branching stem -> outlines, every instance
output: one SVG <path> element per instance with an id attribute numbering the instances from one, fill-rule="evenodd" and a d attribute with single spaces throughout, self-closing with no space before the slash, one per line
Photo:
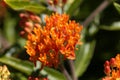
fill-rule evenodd
<path id="1" fill-rule="evenodd" d="M 67 80 L 72 80 L 69 74 L 65 68 L 64 65 L 60 65 L 60 68 L 63 73 L 65 76 Z"/>
<path id="2" fill-rule="evenodd" d="M 89 25 L 89 23 L 93 20 L 95 16 L 104 10 L 112 1 L 113 0 L 104 0 L 94 11 L 89 15 L 91 16 L 87 16 L 89 17 L 83 22 L 83 26 L 85 26 L 85 27 Z"/>
<path id="3" fill-rule="evenodd" d="M 71 60 L 69 60 L 70 69 L 72 77 L 72 80 L 78 80 L 75 73 L 74 62 Z"/>

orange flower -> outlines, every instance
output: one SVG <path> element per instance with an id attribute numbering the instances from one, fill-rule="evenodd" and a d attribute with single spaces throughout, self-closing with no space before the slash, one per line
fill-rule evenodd
<path id="1" fill-rule="evenodd" d="M 30 56 L 30 60 L 34 62 L 35 64 L 38 59 L 42 64 L 43 66 L 56 67 L 57 67 L 62 60 L 63 59 L 75 59 L 75 55 L 74 50 L 75 50 L 75 46 L 79 41 L 80 37 L 80 33 L 83 27 L 74 21 L 69 21 L 69 16 L 65 14 L 62 14 L 62 15 L 55 13 L 57 14 L 52 14 L 52 16 L 48 16 L 45 18 L 46 26 L 42 27 L 40 25 L 36 25 L 36 26 L 33 31 L 33 32 L 28 35 L 28 40 L 25 47 L 26 47 L 27 51 L 27 52 Z"/>
<path id="2" fill-rule="evenodd" d="M 116 54 L 118 55 L 114 58 L 111 58 L 110 62 L 106 61 L 104 65 L 105 70 L 104 70 L 106 75 L 108 75 L 104 78 L 102 79 L 105 80 L 120 80 L 120 54 Z"/>
<path id="3" fill-rule="evenodd" d="M 48 80 L 48 78 L 47 77 L 37 76 L 39 77 L 30 76 L 29 75 L 28 80 Z"/>

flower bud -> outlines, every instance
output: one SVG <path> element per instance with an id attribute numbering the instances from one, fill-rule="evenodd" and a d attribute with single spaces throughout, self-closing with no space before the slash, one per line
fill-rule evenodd
<path id="1" fill-rule="evenodd" d="M 115 58 L 111 58 L 110 61 L 110 65 L 113 67 L 115 67 L 116 64 L 114 63 L 116 63 Z"/>
<path id="2" fill-rule="evenodd" d="M 104 67 L 109 66 L 110 66 L 110 65 L 109 61 L 107 61 L 104 63 Z"/>
<path id="3" fill-rule="evenodd" d="M 62 2 L 64 5 L 67 1 L 68 0 L 62 0 Z"/>
<path id="4" fill-rule="evenodd" d="M 104 70 L 104 71 L 106 75 L 110 75 L 110 71 L 111 72 L 110 66 L 106 66 Z"/>
<path id="5" fill-rule="evenodd" d="M 53 2 L 55 6 L 56 5 L 58 4 L 58 0 L 54 0 Z"/>

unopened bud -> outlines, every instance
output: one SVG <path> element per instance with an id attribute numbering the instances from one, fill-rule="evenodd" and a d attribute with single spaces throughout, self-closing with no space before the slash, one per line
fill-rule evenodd
<path id="1" fill-rule="evenodd" d="M 38 16 L 34 15 L 30 15 L 29 19 L 30 18 L 33 22 L 41 22 L 41 20 Z"/>
<path id="2" fill-rule="evenodd" d="M 30 20 L 34 21 L 35 19 L 35 15 L 29 15 Z"/>
<path id="3" fill-rule="evenodd" d="M 30 33 L 32 30 L 30 28 L 26 27 L 24 28 L 25 32 Z"/>
<path id="4" fill-rule="evenodd" d="M 20 13 L 19 17 L 20 15 L 20 18 L 28 18 L 28 15 L 24 13 Z"/>
<path id="5" fill-rule="evenodd" d="M 55 5 L 59 4 L 58 3 L 58 0 L 54 0 L 53 3 Z"/>
<path id="6" fill-rule="evenodd" d="M 110 65 L 109 61 L 107 61 L 104 63 L 104 67 L 109 66 L 110 66 Z"/>
<path id="7" fill-rule="evenodd" d="M 7 4 L 3 1 L 5 0 L 0 0 L 0 5 L 3 7 L 7 7 Z"/>
<path id="8" fill-rule="evenodd" d="M 31 77 L 31 76 L 27 79 L 30 80 L 39 80 L 39 78 Z"/>
<path id="9" fill-rule="evenodd" d="M 62 2 L 64 5 L 67 1 L 68 0 L 62 0 Z"/>
<path id="10" fill-rule="evenodd" d="M 41 27 L 40 24 L 36 23 L 35 22 L 34 27 L 39 28 L 37 27 Z"/>
<path id="11" fill-rule="evenodd" d="M 35 17 L 35 22 L 37 22 L 41 23 L 41 21 L 40 17 L 36 16 Z"/>
<path id="12" fill-rule="evenodd" d="M 110 61 L 110 65 L 113 67 L 115 67 L 116 63 L 115 58 L 111 58 Z"/>
<path id="13" fill-rule="evenodd" d="M 54 3 L 52 2 L 54 1 L 50 0 L 48 2 L 49 5 L 52 5 Z"/>
<path id="14" fill-rule="evenodd" d="M 25 26 L 29 28 L 33 28 L 33 23 L 31 22 L 25 22 Z"/>
<path id="15" fill-rule="evenodd" d="M 25 31 L 21 31 L 20 34 L 21 36 L 25 35 Z"/>
<path id="16" fill-rule="evenodd" d="M 104 71 L 106 75 L 110 75 L 111 70 L 110 67 L 111 66 L 106 66 L 104 69 Z"/>
<path id="17" fill-rule="evenodd" d="M 43 78 L 43 80 L 48 80 L 48 78 Z"/>

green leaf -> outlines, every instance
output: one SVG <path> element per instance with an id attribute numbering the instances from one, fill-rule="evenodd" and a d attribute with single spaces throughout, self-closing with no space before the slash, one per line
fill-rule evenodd
<path id="1" fill-rule="evenodd" d="M 119 22 L 115 22 L 111 25 L 110 26 L 102 25 L 101 24 L 100 29 L 112 31 L 116 31 L 120 30 L 120 20 Z"/>
<path id="2" fill-rule="evenodd" d="M 114 5 L 118 12 L 120 13 L 120 4 L 119 4 L 115 2 L 114 1 Z"/>
<path id="3" fill-rule="evenodd" d="M 20 38 L 19 39 L 18 37 L 17 42 L 23 49 L 26 43 L 26 39 Z"/>
<path id="4" fill-rule="evenodd" d="M 47 67 L 44 67 L 39 73 L 48 77 L 49 80 L 66 80 L 65 76 L 60 72 L 55 69 Z M 36 63 L 36 66 L 34 70 L 36 70 L 36 71 L 40 69 L 41 68 L 41 64 L 38 60 Z"/>
<path id="5" fill-rule="evenodd" d="M 16 18 L 11 17 L 9 13 L 7 14 L 6 15 L 4 21 L 4 34 L 8 41 L 12 44 L 15 42 L 15 35 L 16 37 L 15 32 L 15 27 L 17 22 L 15 21 L 17 21 Z"/>
<path id="6" fill-rule="evenodd" d="M 74 1 L 71 5 L 67 11 L 67 12 L 69 15 L 73 15 L 74 12 L 79 6 L 81 4 L 83 0 L 74 0 Z"/>
<path id="7" fill-rule="evenodd" d="M 19 72 L 12 72 L 11 70 L 10 74 L 12 74 L 10 76 L 11 80 L 16 80 L 17 77 L 17 80 L 27 80 L 27 77 L 23 74 Z"/>
<path id="8" fill-rule="evenodd" d="M 33 64 L 31 64 L 31 63 L 27 61 L 23 61 L 19 59 L 13 57 L 7 56 L 1 56 L 0 58 L 0 62 L 8 65 L 21 72 L 27 74 L 25 75 L 30 75 L 32 73 L 33 69 Z"/>
<path id="9" fill-rule="evenodd" d="M 115 31 L 120 30 L 120 26 L 101 26 L 100 29 L 112 31 Z"/>
<path id="10" fill-rule="evenodd" d="M 76 54 L 77 57 L 75 61 L 75 73 L 77 76 L 78 78 L 80 76 L 84 73 L 88 66 L 90 62 L 93 55 L 95 46 L 96 40 L 92 40 L 88 42 L 85 42 L 80 48 L 79 46 L 79 50 L 76 52 L 77 56 Z"/>
<path id="11" fill-rule="evenodd" d="M 1 56 L 0 58 L 0 62 L 8 65 L 21 72 L 27 75 L 29 75 L 33 72 L 34 68 L 33 70 L 34 67 L 33 64 L 27 61 L 24 61 L 13 57 L 7 56 Z M 56 70 L 49 68 L 45 67 L 40 73 L 44 75 L 48 75 L 48 79 L 53 80 L 66 80 L 63 74 L 59 72 Z"/>
<path id="12" fill-rule="evenodd" d="M 41 71 L 42 74 L 47 75 L 48 75 L 48 79 L 53 80 L 66 80 L 65 76 L 61 73 L 56 70 L 51 68 L 45 67 L 44 70 Z"/>
<path id="13" fill-rule="evenodd" d="M 25 10 L 30 11 L 36 13 L 40 13 L 46 11 L 47 9 L 43 6 L 37 3 L 31 1 L 25 0 L 4 0 L 6 4 L 10 6 L 12 9 L 17 10 Z"/>

